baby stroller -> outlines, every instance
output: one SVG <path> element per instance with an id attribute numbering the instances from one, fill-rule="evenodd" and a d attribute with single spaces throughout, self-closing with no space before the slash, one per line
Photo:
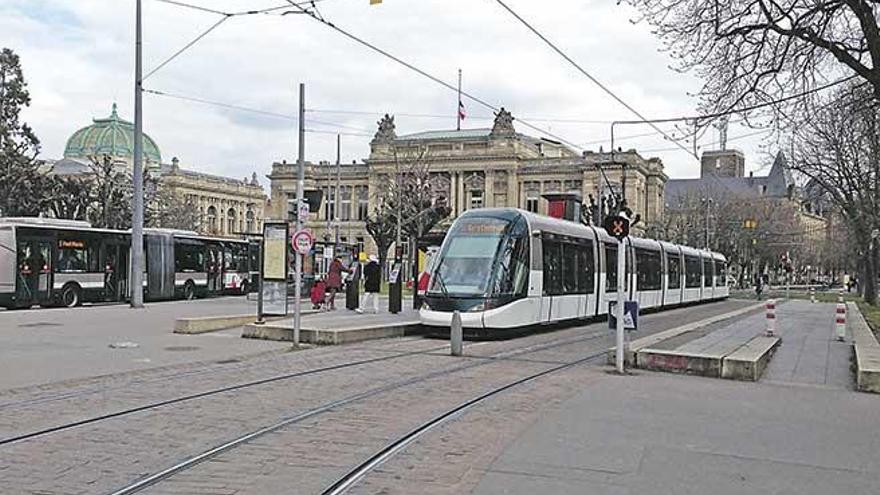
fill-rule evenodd
<path id="1" fill-rule="evenodd" d="M 313 284 L 310 295 L 310 299 L 312 303 L 312 308 L 318 310 L 316 309 L 321 309 L 325 302 L 326 284 L 324 281 L 319 279 Z"/>

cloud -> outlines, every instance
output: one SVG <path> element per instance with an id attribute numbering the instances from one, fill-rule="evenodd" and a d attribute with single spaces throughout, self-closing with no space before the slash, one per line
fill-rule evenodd
<path id="1" fill-rule="evenodd" d="M 309 128 L 323 132 L 307 134 L 308 160 L 335 160 L 335 132 L 371 135 L 380 115 L 395 112 L 399 134 L 455 126 L 456 94 L 302 15 L 258 15 L 231 18 L 144 83 L 147 88 L 288 115 L 296 114 L 298 82 L 307 83 L 307 107 L 311 110 L 355 110 L 369 114 L 308 113 Z M 367 1 L 327 0 L 317 4 L 323 17 L 454 85 L 462 68 L 465 90 L 496 106 L 506 106 L 515 116 L 608 121 L 635 117 L 562 59 L 493 2 L 466 0 L 387 1 L 371 7 Z M 41 136 L 44 157 L 60 158 L 67 137 L 95 117 L 107 116 L 112 102 L 118 101 L 123 118 L 133 119 L 134 2 L 115 0 L 11 0 L 0 5 L 0 28 L 6 45 L 20 53 L 34 104 L 23 115 Z M 544 2 L 513 0 L 509 3 L 590 72 L 647 117 L 694 114 L 695 103 L 687 94 L 699 88 L 699 80 L 669 70 L 670 61 L 646 26 L 629 22 L 635 11 L 606 1 L 561 0 Z M 166 160 L 176 155 L 188 166 L 207 172 L 238 176 L 269 173 L 272 161 L 296 158 L 296 124 L 288 120 L 149 94 L 144 96 L 144 128 L 158 143 Z M 150 0 L 144 0 L 144 68 L 152 69 L 219 19 L 213 15 Z M 575 143 L 609 138 L 608 124 L 534 122 Z M 660 151 L 670 177 L 697 175 L 698 162 L 681 151 Z M 370 136 L 343 135 L 343 161 L 367 157 Z M 492 111 L 466 99 L 469 115 L 465 127 L 487 127 Z M 659 136 L 621 140 L 621 146 L 649 150 L 673 147 Z M 760 138 L 735 141 L 747 153 L 748 165 L 758 166 Z M 241 0 L 190 0 L 220 10 L 241 11 Z M 651 130 L 643 125 L 618 131 L 620 135 L 643 134 Z M 249 1 L 248 9 L 278 5 L 281 1 Z M 411 117 L 403 114 L 428 114 L 448 117 Z M 733 127 L 731 137 L 748 132 Z M 534 133 L 519 123 L 520 132 Z M 708 132 L 706 143 L 717 139 Z"/>

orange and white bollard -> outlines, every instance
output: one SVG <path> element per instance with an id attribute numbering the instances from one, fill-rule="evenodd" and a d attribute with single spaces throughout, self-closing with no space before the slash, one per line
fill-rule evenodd
<path id="1" fill-rule="evenodd" d="M 842 294 L 836 308 L 835 330 L 836 336 L 838 341 L 844 341 L 846 333 L 846 306 L 842 299 Z"/>
<path id="2" fill-rule="evenodd" d="M 766 320 L 767 322 L 766 335 L 771 337 L 774 336 L 776 330 L 775 299 L 769 299 L 766 304 Z"/>

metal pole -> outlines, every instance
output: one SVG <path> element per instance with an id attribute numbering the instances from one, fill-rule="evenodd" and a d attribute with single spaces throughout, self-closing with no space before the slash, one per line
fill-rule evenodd
<path id="1" fill-rule="evenodd" d="M 263 298 L 263 285 L 264 281 L 263 260 L 263 254 L 264 244 L 261 243 L 258 255 L 259 271 L 259 278 L 257 302 L 257 320 L 255 323 L 261 325 L 265 323 L 264 319 L 263 310 L 264 303 Z"/>
<path id="2" fill-rule="evenodd" d="M 143 272 L 144 262 L 143 239 L 144 205 L 143 177 L 142 122 L 142 15 L 141 0 L 136 0 L 135 79 L 135 119 L 133 165 L 133 198 L 131 252 L 131 297 L 130 304 L 131 308 L 143 308 Z"/>
<path id="3" fill-rule="evenodd" d="M 341 205 L 340 189 L 341 173 L 341 135 L 337 133 L 337 148 L 336 171 L 335 197 L 334 208 L 335 239 L 334 244 L 334 256 L 338 256 L 340 237 L 339 212 Z"/>
<path id="4" fill-rule="evenodd" d="M 618 243 L 617 260 L 617 302 L 615 310 L 616 324 L 616 365 L 618 373 L 622 374 L 625 373 L 625 336 L 624 321 L 625 285 L 625 273 L 626 237 Z"/>
<path id="5" fill-rule="evenodd" d="M 457 124 L 457 130 L 461 130 L 461 90 L 462 72 L 460 68 L 458 71 L 458 99 L 456 108 Z"/>
<path id="6" fill-rule="evenodd" d="M 300 205 L 304 198 L 304 179 L 305 141 L 305 129 L 304 125 L 305 119 L 305 87 L 303 83 L 299 84 L 299 131 L 298 154 L 298 177 L 296 195 L 297 203 L 297 211 L 296 232 L 302 231 L 303 225 L 303 218 L 299 213 Z M 302 254 L 295 252 L 295 273 L 294 302 L 294 345 L 298 347 L 300 340 L 301 316 L 302 267 L 303 263 Z"/>

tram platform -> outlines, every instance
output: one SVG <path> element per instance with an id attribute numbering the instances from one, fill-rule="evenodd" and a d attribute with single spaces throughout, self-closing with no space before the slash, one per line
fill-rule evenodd
<path id="1" fill-rule="evenodd" d="M 638 341 L 632 342 L 635 349 L 634 366 L 641 369 L 666 371 L 751 381 L 774 381 L 820 385 L 846 386 L 850 383 L 849 361 L 852 338 L 848 335 L 844 342 L 837 341 L 834 332 L 835 304 L 791 300 L 781 304 L 776 308 L 777 328 L 772 337 L 766 336 L 766 317 L 763 311 L 754 311 L 744 317 L 723 323 L 695 329 L 669 339 L 646 346 L 640 346 Z"/>
<path id="2" fill-rule="evenodd" d="M 399 314 L 383 313 L 376 314 L 360 313 L 345 309 L 338 309 L 334 311 L 324 311 L 303 315 L 301 325 L 300 342 L 319 345 L 335 345 L 391 337 L 398 337 L 420 333 L 421 327 L 418 312 L 411 308 L 411 301 L 408 308 L 405 300 L 403 309 Z M 249 324 L 243 327 L 242 338 L 282 341 L 294 341 L 293 317 L 262 324 Z"/>

